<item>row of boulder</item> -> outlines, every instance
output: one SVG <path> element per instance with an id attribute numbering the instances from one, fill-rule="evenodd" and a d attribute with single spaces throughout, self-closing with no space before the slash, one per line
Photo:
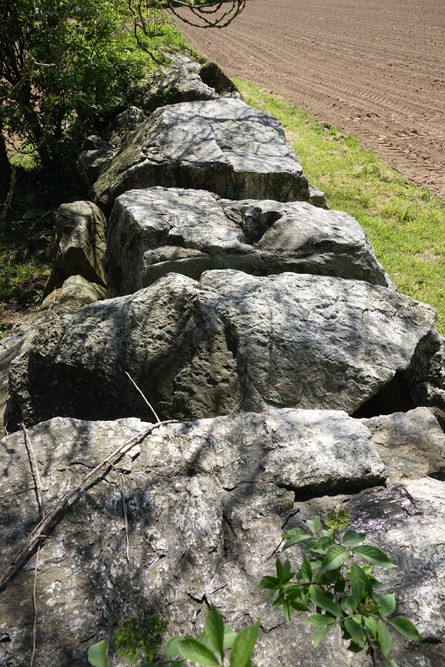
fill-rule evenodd
<path id="1" fill-rule="evenodd" d="M 356 220 L 345 213 L 328 209 L 324 194 L 309 184 L 278 120 L 243 103 L 233 85 L 214 64 L 201 66 L 181 59 L 155 84 L 139 89 L 136 106 L 118 116 L 103 137 L 88 137 L 78 165 L 91 199 L 63 204 L 57 214 L 57 254 L 41 307 L 24 319 L 13 336 L 0 342 L 0 409 L 7 434 L 0 444 L 0 517 L 2 540 L 0 576 L 0 667 L 20 667 L 28 663 L 35 643 L 35 667 L 85 666 L 88 645 L 108 634 L 124 619 L 158 613 L 170 621 L 169 634 L 191 634 L 202 625 L 208 605 L 213 603 L 236 629 L 260 617 L 262 632 L 255 655 L 257 667 L 279 666 L 324 667 L 332 663 L 353 667 L 387 664 L 382 656 L 352 655 L 335 632 L 315 651 L 310 630 L 295 619 L 290 628 L 257 587 L 262 576 L 273 573 L 281 531 L 340 506 L 350 514 L 352 527 L 369 534 L 369 541 L 385 549 L 399 568 L 380 575 L 388 591 L 398 593 L 398 612 L 412 618 L 421 633 L 422 642 L 394 641 L 399 667 L 438 667 L 444 664 L 445 554 L 445 340 L 434 330 L 435 309 L 398 293 Z M 50 531 L 30 543 L 31 530 L 54 513 Z M 112 650 L 109 665 L 122 665 Z"/>

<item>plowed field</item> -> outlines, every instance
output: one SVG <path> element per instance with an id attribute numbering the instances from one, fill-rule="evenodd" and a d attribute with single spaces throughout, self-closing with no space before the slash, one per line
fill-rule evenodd
<path id="1" fill-rule="evenodd" d="M 378 153 L 389 163 L 418 184 L 427 187 L 440 196 L 445 197 L 445 0 L 248 0 L 245 11 L 227 28 L 220 30 L 206 30 L 180 26 L 186 36 L 202 53 L 219 63 L 228 75 L 244 77 L 297 104 L 321 120 L 358 137 L 364 146 Z"/>

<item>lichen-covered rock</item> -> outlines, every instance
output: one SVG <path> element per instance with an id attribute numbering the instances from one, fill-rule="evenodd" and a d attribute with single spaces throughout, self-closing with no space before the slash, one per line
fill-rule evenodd
<path id="1" fill-rule="evenodd" d="M 445 431 L 445 340 L 434 329 L 420 342 L 409 368 L 405 374 L 405 381 L 410 387 L 410 398 L 414 404 L 426 405 L 432 410 Z"/>
<path id="2" fill-rule="evenodd" d="M 82 152 L 78 155 L 77 166 L 78 170 L 83 182 L 87 189 L 98 179 L 100 171 L 105 164 L 109 162 L 118 152 L 117 148 L 97 135 L 92 135 L 85 140 Z"/>
<path id="3" fill-rule="evenodd" d="M 175 104 L 159 108 L 141 126 L 132 139 L 101 173 L 93 188 L 96 200 L 104 210 L 110 211 L 115 198 L 127 190 L 158 185 L 208 190 L 232 199 L 274 199 L 280 201 L 301 200 L 306 201 L 310 198 L 307 180 L 278 120 L 262 111 L 257 110 L 236 99 L 217 99 L 209 101 Z"/>
<path id="4" fill-rule="evenodd" d="M 0 428 L 2 433 L 4 427 L 8 430 L 8 426 L 5 420 L 5 409 L 8 401 L 9 393 L 9 372 L 12 361 L 22 352 L 27 341 L 28 337 L 25 333 L 17 333 L 9 337 L 0 340 Z"/>
<path id="5" fill-rule="evenodd" d="M 81 483 L 83 477 L 121 445 L 133 438 L 133 447 L 99 470 L 74 504 L 62 512 L 53 531 L 45 537 L 38 558 L 37 576 L 34 584 L 36 555 L 0 591 L 0 665 L 18 667 L 29 663 L 35 617 L 37 632 L 35 667 L 84 667 L 88 645 L 114 629 L 121 620 L 158 613 L 170 622 L 168 634 L 193 634 L 202 622 L 207 603 L 216 604 L 229 624 L 239 629 L 250 619 L 260 618 L 262 630 L 255 654 L 256 665 L 319 667 L 334 664 L 350 667 L 368 667 L 372 662 L 362 655 L 354 657 L 334 633 L 315 652 L 311 646 L 311 631 L 294 617 L 290 627 L 257 585 L 263 575 L 273 574 L 282 531 L 339 505 L 350 513 L 353 527 L 368 532 L 370 542 L 386 550 L 400 568 L 378 574 L 389 590 L 398 593 L 399 613 L 406 613 L 419 627 L 426 642 L 406 646 L 402 638 L 397 644 L 397 660 L 401 667 L 411 667 L 418 662 L 426 667 L 438 667 L 445 657 L 441 640 L 445 626 L 440 610 L 445 593 L 444 512 L 443 483 L 432 479 L 408 480 L 398 486 L 361 489 L 384 481 L 386 473 L 369 430 L 362 423 L 337 411 L 273 410 L 266 414 L 248 414 L 160 426 L 148 434 L 149 425 L 133 418 L 114 422 L 89 422 L 58 418 L 38 425 L 28 433 L 40 471 L 44 512 L 49 513 L 59 507 L 62 497 Z M 4 577 L 15 554 L 38 521 L 38 508 L 22 432 L 0 441 L 4 473 L 0 478 L 2 550 L 0 571 Z M 299 561 L 298 548 L 286 552 L 296 566 Z M 111 648 L 109 665 L 122 665 Z M 37 616 L 33 617 L 33 588 L 35 584 Z M 323 490 L 343 494 L 322 496 Z"/>
<path id="6" fill-rule="evenodd" d="M 71 313 L 82 307 L 107 298 L 107 292 L 106 288 L 95 283 L 91 283 L 79 275 L 72 275 L 65 280 L 62 287 L 54 289 L 42 302 L 40 306 L 28 313 L 15 327 L 14 331 L 19 332 L 28 331 L 48 320 L 64 313 Z"/>
<path id="7" fill-rule="evenodd" d="M 106 278 L 103 263 L 106 243 L 105 238 L 106 220 L 100 209 L 93 203 L 84 200 L 61 205 L 57 214 L 56 228 L 57 238 L 57 254 L 53 269 L 44 291 L 44 297 L 48 296 L 54 289 L 61 288 L 65 280 L 70 276 L 79 275 L 88 281 L 106 287 Z"/>
<path id="8" fill-rule="evenodd" d="M 445 480 L 445 435 L 431 410 L 425 407 L 421 407 L 410 411 L 378 416 L 362 421 L 371 432 L 373 440 L 385 465 L 389 480 L 394 484 L 409 478 L 416 479 L 429 476 L 441 480 Z"/>
<path id="9" fill-rule="evenodd" d="M 150 113 L 160 107 L 170 104 L 189 102 L 213 100 L 218 98 L 218 93 L 213 85 L 208 85 L 211 76 L 206 77 L 206 69 L 203 76 L 199 64 L 183 57 L 175 56 L 173 64 L 169 67 L 164 67 L 156 78 L 148 82 L 142 82 L 133 93 L 137 104 L 145 111 Z"/>
<path id="10" fill-rule="evenodd" d="M 106 135 L 109 142 L 115 147 L 119 148 L 125 145 L 134 135 L 139 128 L 140 125 L 148 119 L 141 108 L 131 106 L 116 116 L 107 128 Z"/>
<path id="11" fill-rule="evenodd" d="M 337 211 L 325 211 L 303 202 L 282 203 L 271 201 L 228 201 L 206 191 L 156 188 L 128 191 L 116 199 L 108 225 L 107 240 L 107 277 L 110 296 L 127 294 L 147 286 L 169 272 L 178 272 L 196 279 L 206 270 L 232 268 L 259 276 L 290 271 L 359 279 L 389 287 L 391 283 L 376 258 L 363 230 L 351 216 Z"/>
<path id="12" fill-rule="evenodd" d="M 261 411 L 276 407 L 292 407 L 342 409 L 351 414 L 409 366 L 419 341 L 430 331 L 435 319 L 435 311 L 430 307 L 381 287 L 358 281 L 285 273 L 276 276 L 256 277 L 237 271 L 208 271 L 197 282 L 179 274 L 169 274 L 152 285 L 129 296 L 119 297 L 88 306 L 69 316 L 63 316 L 38 330 L 30 350 L 15 359 L 11 367 L 10 386 L 13 403 L 17 404 L 26 423 L 34 423 L 57 415 L 96 419 L 141 415 L 152 420 L 150 411 L 125 375 L 129 372 L 158 413 L 165 417 L 192 418 L 229 414 L 234 410 Z"/>

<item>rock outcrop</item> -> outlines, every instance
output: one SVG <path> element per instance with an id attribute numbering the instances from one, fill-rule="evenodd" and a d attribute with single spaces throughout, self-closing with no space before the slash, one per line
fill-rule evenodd
<path id="1" fill-rule="evenodd" d="M 106 220 L 103 214 L 95 204 L 87 201 L 79 201 L 61 205 L 57 213 L 56 228 L 57 240 L 56 238 L 57 252 L 54 267 L 44 291 L 44 297 L 48 296 L 54 289 L 61 288 L 67 277 L 79 275 L 88 281 L 106 287 L 106 280 L 103 263 L 106 244 Z"/>
<path id="2" fill-rule="evenodd" d="M 278 274 L 287 271 L 334 276 L 361 280 L 390 287 L 391 283 L 376 259 L 363 230 L 353 218 L 342 212 L 323 210 L 302 202 L 281 203 L 272 201 L 243 200 L 238 202 L 220 199 L 217 195 L 204 191 L 157 187 L 130 191 L 117 198 L 109 221 L 107 241 L 107 273 L 110 296 L 132 293 L 149 285 L 169 272 L 178 272 L 198 280 L 204 271 L 214 269 L 236 269 L 256 275 Z"/>
<path id="3" fill-rule="evenodd" d="M 175 104 L 159 108 L 142 124 L 130 143 L 103 168 L 93 188 L 97 203 L 106 211 L 110 211 L 116 197 L 130 189 L 157 186 L 205 189 L 227 198 L 238 199 L 252 198 L 285 201 L 309 199 L 308 183 L 279 122 L 264 112 L 254 109 L 237 99 L 217 99 L 209 101 Z"/>
<path id="4" fill-rule="evenodd" d="M 151 420 L 147 407 L 124 376 L 127 371 L 163 417 L 189 419 L 230 413 L 234 410 L 261 411 L 274 407 L 293 407 L 339 409 L 354 413 L 399 374 L 408 369 L 419 342 L 431 331 L 435 318 L 434 309 L 387 289 L 364 282 L 328 277 L 284 273 L 277 276 L 255 277 L 239 271 L 210 271 L 203 274 L 199 282 L 178 274 L 169 274 L 152 285 L 131 295 L 93 304 L 39 328 L 30 349 L 13 362 L 10 377 L 11 403 L 18 405 L 25 423 L 35 423 L 57 415 L 101 419 L 142 415 Z"/>
<path id="5" fill-rule="evenodd" d="M 262 576 L 272 573 L 283 524 L 288 528 L 340 504 L 351 514 L 353 528 L 367 532 L 371 541 L 386 549 L 400 567 L 383 581 L 399 595 L 399 611 L 409 615 L 418 625 L 427 642 L 406 649 L 402 640 L 398 647 L 398 663 L 404 667 L 417 663 L 437 667 L 445 658 L 441 637 L 444 631 L 440 582 L 445 575 L 443 482 L 430 478 L 416 479 L 404 449 L 399 458 L 397 446 L 401 429 L 407 441 L 422 428 L 425 443 L 429 438 L 443 454 L 445 436 L 426 410 L 386 418 L 386 444 L 382 447 L 382 426 L 371 429 L 339 411 L 273 410 L 265 414 L 248 414 L 164 426 L 147 433 L 153 426 L 134 419 L 110 422 L 89 422 L 57 418 L 34 427 L 28 434 L 41 470 L 44 511 L 55 511 L 66 493 L 80 484 L 85 475 L 127 440 L 135 445 L 113 460 L 113 466 L 99 470 L 76 504 L 71 507 L 38 554 L 37 590 L 39 627 L 35 667 L 79 667 L 85 664 L 86 647 L 103 629 L 135 615 L 141 618 L 155 610 L 170 620 L 169 634 L 193 632 L 194 624 L 200 625 L 206 603 L 215 603 L 232 626 L 241 627 L 249 617 L 261 617 L 263 632 L 255 655 L 256 664 L 316 666 L 331 664 L 368 667 L 372 662 L 364 656 L 352 657 L 335 635 L 317 651 L 312 650 L 309 629 L 289 627 L 256 585 Z M 22 434 L 18 433 L 0 442 L 5 473 L 0 480 L 0 496 L 4 499 L 1 518 L 4 543 L 1 572 L 6 575 L 9 564 L 39 518 L 34 489 L 29 483 L 28 462 Z M 28 663 L 32 644 L 34 558 L 1 593 L 0 664 L 17 667 Z M 378 452 L 391 446 L 391 465 L 385 464 Z M 425 464 L 432 472 L 438 465 L 425 449 Z M 129 525 L 125 531 L 124 511 Z M 111 658 L 110 665 L 122 664 Z"/>
<path id="6" fill-rule="evenodd" d="M 0 667 L 20 667 L 33 661 L 34 667 L 85 667 L 88 645 L 113 631 L 125 619 L 158 613 L 170 622 L 169 634 L 192 634 L 201 627 L 206 607 L 213 603 L 236 630 L 259 617 L 262 630 L 253 660 L 260 667 L 384 666 L 383 658 L 351 653 L 335 631 L 314 651 L 309 628 L 295 619 L 290 627 L 257 587 L 262 576 L 273 573 L 283 530 L 303 525 L 302 521 L 341 507 L 351 515 L 351 528 L 368 533 L 369 542 L 385 550 L 399 567 L 378 575 L 387 591 L 397 593 L 398 612 L 412 618 L 421 633 L 422 642 L 395 639 L 395 658 L 400 667 L 441 667 L 445 662 L 445 493 L 445 342 L 434 329 L 435 313 L 431 307 L 397 293 L 356 221 L 345 213 L 323 210 L 325 196 L 309 185 L 278 121 L 238 100 L 220 70 L 184 65 L 157 91 L 164 105 L 166 88 L 181 102 L 157 109 L 148 119 L 135 107 L 116 118 L 104 139 L 91 137 L 81 161 L 85 180 L 94 184 L 95 198 L 109 217 L 106 256 L 108 291 L 105 295 L 103 215 L 92 202 L 74 202 L 59 209 L 59 253 L 44 303 L 11 338 L 0 342 L 0 409 L 8 435 L 0 443 Z M 109 666 L 122 667 L 111 642 Z M 186 94 L 195 100 L 200 90 L 210 100 L 184 102 Z M 178 72 L 188 70 L 192 80 L 178 83 Z M 216 94 L 229 91 L 235 99 L 220 99 Z M 299 551 L 285 552 L 298 563 Z"/>

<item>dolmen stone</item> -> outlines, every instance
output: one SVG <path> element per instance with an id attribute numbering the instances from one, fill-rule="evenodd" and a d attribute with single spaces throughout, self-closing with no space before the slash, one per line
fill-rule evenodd
<path id="1" fill-rule="evenodd" d="M 143 81 L 132 94 L 135 96 L 136 102 L 143 110 L 150 113 L 163 105 L 217 99 L 220 91 L 215 89 L 213 83 L 218 84 L 221 77 L 218 78 L 217 74 L 212 78 L 211 73 L 206 77 L 207 69 L 201 76 L 201 68 L 199 64 L 184 57 L 175 56 L 170 67 L 162 69 L 159 75 L 153 80 L 147 82 Z M 226 90 L 231 81 L 225 77 L 229 83 L 226 83 Z M 204 78 L 208 79 L 209 83 L 205 82 Z M 225 86 L 219 86 L 221 90 Z"/>
<path id="2" fill-rule="evenodd" d="M 160 417 L 186 419 L 229 414 L 236 410 L 260 412 L 275 407 L 342 409 L 351 415 L 395 380 L 403 384 L 403 374 L 410 366 L 420 341 L 431 331 L 435 320 L 435 309 L 380 286 L 332 277 L 290 273 L 264 277 L 251 276 L 241 271 L 204 272 L 199 282 L 174 272 L 131 295 L 95 303 L 38 328 L 31 347 L 12 362 L 10 375 L 11 409 L 18 410 L 28 425 L 59 415 L 88 419 L 110 419 L 136 415 L 152 421 L 153 415 L 126 375 L 128 372 Z M 397 388 L 409 393 L 410 387 Z"/>
<path id="3" fill-rule="evenodd" d="M 110 211 L 116 197 L 130 189 L 157 186 L 205 189 L 230 199 L 272 199 L 280 201 L 307 201 L 310 195 L 307 180 L 279 121 L 265 112 L 252 108 L 240 100 L 228 98 L 168 105 L 158 109 L 142 124 L 132 139 L 110 163 L 104 166 L 94 187 L 95 200 L 106 212 Z"/>
<path id="4" fill-rule="evenodd" d="M 340 411 L 274 410 L 264 414 L 247 414 L 155 426 L 136 419 L 96 422 L 57 418 L 39 424 L 28 432 L 41 477 L 41 501 L 46 515 L 59 510 L 53 529 L 43 537 L 41 549 L 16 573 L 11 565 L 40 518 L 35 489 L 30 480 L 28 455 L 21 431 L 0 441 L 4 473 L 0 478 L 2 552 L 0 556 L 1 605 L 0 626 L 0 665 L 20 667 L 30 662 L 34 622 L 38 639 L 34 662 L 35 667 L 68 667 L 85 665 L 88 645 L 112 633 L 122 620 L 157 613 L 169 622 L 168 635 L 197 633 L 207 604 L 215 604 L 229 624 L 240 630 L 247 618 L 261 619 L 261 631 L 255 654 L 255 664 L 368 667 L 373 663 L 365 656 L 352 657 L 336 633 L 315 651 L 311 646 L 311 633 L 296 613 L 290 627 L 257 584 L 264 575 L 274 574 L 283 526 L 289 529 L 318 514 L 324 519 L 328 510 L 341 507 L 350 514 L 353 529 L 368 533 L 368 543 L 384 548 L 399 568 L 378 573 L 388 590 L 397 592 L 399 614 L 408 615 L 417 625 L 425 641 L 414 643 L 397 640 L 397 657 L 404 656 L 400 664 L 438 667 L 445 658 L 442 637 L 445 627 L 440 611 L 445 579 L 443 482 L 412 477 L 383 488 L 388 472 L 377 451 L 373 433 L 364 424 Z M 78 486 L 84 490 L 60 511 L 63 498 Z M 298 548 L 285 552 L 295 566 L 299 561 Z M 410 468 L 403 452 L 395 468 Z M 112 644 L 108 665 L 119 666 Z M 121 455 L 110 458 L 112 465 L 99 466 L 120 447 Z M 85 489 L 81 481 L 99 465 Z M 431 434 L 440 429 L 424 416 Z M 38 611 L 34 614 L 33 587 Z M 397 458 L 397 441 L 391 449 Z"/>
<path id="5" fill-rule="evenodd" d="M 102 212 L 94 203 L 87 201 L 77 201 L 61 205 L 57 213 L 56 226 L 57 240 L 56 238 L 57 252 L 55 262 L 43 294 L 44 298 L 50 294 L 53 290 L 61 288 L 65 280 L 71 276 L 80 276 L 89 282 L 106 287 L 106 278 L 103 265 L 106 243 L 106 220 Z"/>
<path id="6" fill-rule="evenodd" d="M 269 200 L 263 201 L 248 200 L 230 201 L 205 191 L 155 187 L 128 191 L 117 198 L 108 224 L 107 241 L 107 278 L 110 296 L 129 294 L 149 285 L 167 273 L 178 272 L 198 280 L 204 271 L 216 269 L 235 269 L 256 275 L 267 275 L 290 271 L 363 280 L 388 287 L 392 284 L 377 260 L 363 230 L 355 219 L 345 213 L 320 209 L 304 202 L 281 203 Z"/>

